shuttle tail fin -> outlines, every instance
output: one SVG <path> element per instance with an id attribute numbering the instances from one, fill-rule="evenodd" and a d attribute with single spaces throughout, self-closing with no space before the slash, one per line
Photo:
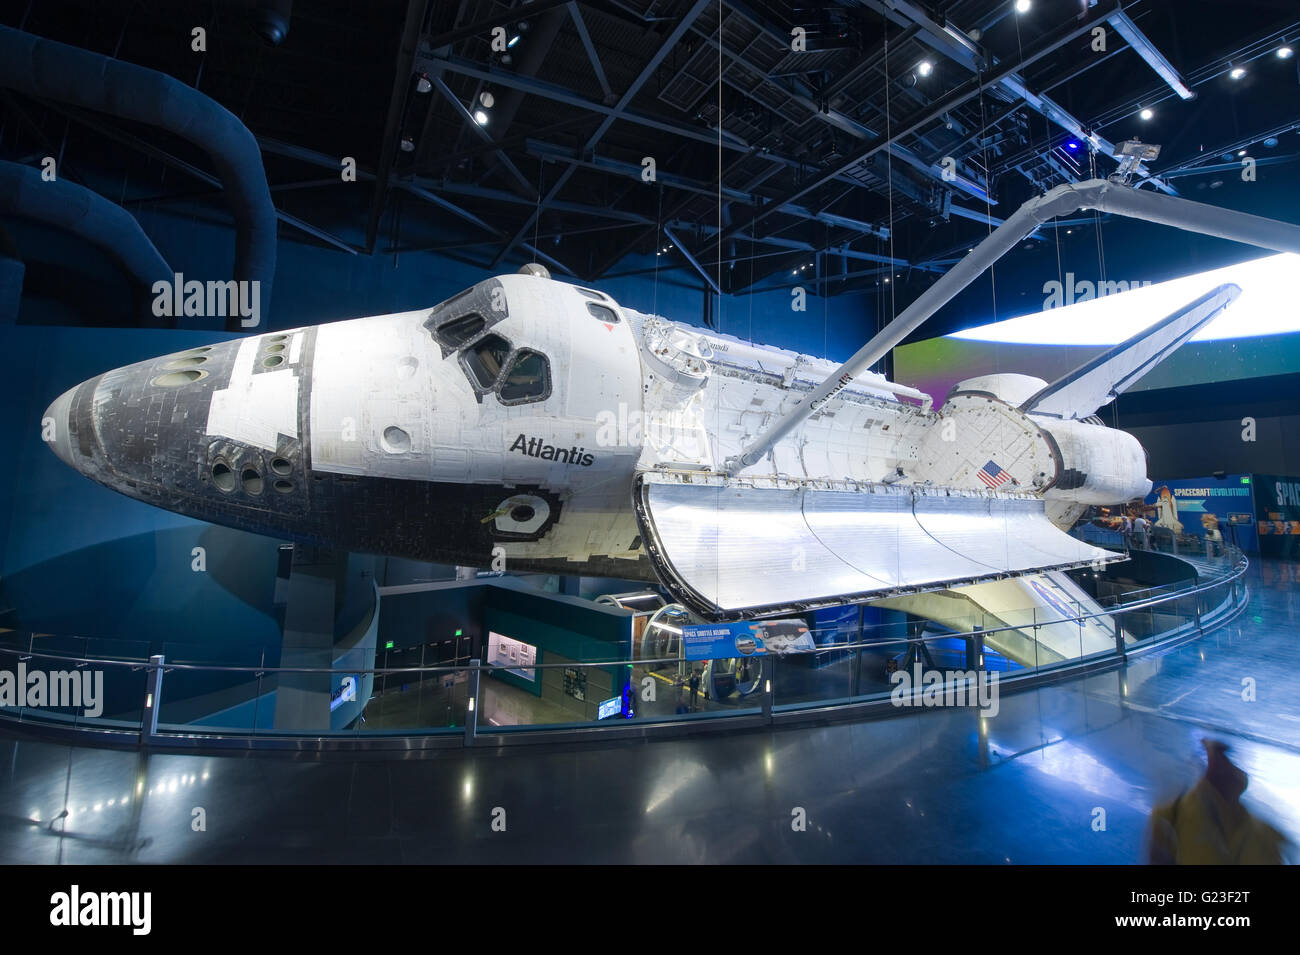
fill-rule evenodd
<path id="1" fill-rule="evenodd" d="M 1020 406 L 1022 412 L 1067 419 L 1087 417 L 1112 400 L 1171 354 L 1233 302 L 1241 293 L 1241 287 L 1231 283 L 1221 285 L 1172 313 L 1160 321 L 1100 355 L 1033 395 Z"/>

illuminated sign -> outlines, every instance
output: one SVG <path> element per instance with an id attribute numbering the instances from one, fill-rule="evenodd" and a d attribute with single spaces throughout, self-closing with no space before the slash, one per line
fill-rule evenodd
<path id="1" fill-rule="evenodd" d="M 623 698 L 620 696 L 603 701 L 598 704 L 597 720 L 601 720 L 620 715 L 622 711 Z"/>

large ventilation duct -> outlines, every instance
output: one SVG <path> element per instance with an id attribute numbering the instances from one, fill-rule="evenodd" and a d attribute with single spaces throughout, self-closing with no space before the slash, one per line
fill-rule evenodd
<path id="1" fill-rule="evenodd" d="M 162 127 L 207 151 L 223 184 L 237 228 L 234 271 L 236 280 L 260 282 L 260 300 L 263 313 L 269 309 L 276 259 L 277 217 L 267 183 L 260 150 L 252 134 L 233 114 L 208 97 L 168 75 L 0 25 L 0 84 L 30 96 L 59 101 L 145 124 Z M 228 319 L 227 329 L 240 331 L 238 316 Z"/>
<path id="2" fill-rule="evenodd" d="M 0 161 L 0 214 L 47 224 L 76 235 L 102 249 L 148 294 L 156 281 L 173 282 L 173 271 L 134 218 L 122 208 L 92 191 L 64 180 L 44 181 L 39 169 Z M 8 277 L 5 269 L 4 250 L 0 248 L 0 320 L 4 320 Z M 21 295 L 22 266 L 20 262 L 17 283 Z M 12 305 L 16 314 L 17 298 Z"/>

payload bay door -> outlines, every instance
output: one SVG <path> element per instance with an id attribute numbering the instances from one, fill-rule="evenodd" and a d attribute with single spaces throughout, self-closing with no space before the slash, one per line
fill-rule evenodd
<path id="1" fill-rule="evenodd" d="M 878 485 L 848 490 L 814 488 L 803 485 L 755 487 L 715 479 L 646 472 L 640 478 L 635 492 L 637 515 L 646 549 L 657 575 L 678 600 L 708 618 L 749 617 L 898 593 L 925 591 L 1019 574 L 1109 561 L 1113 555 L 1062 533 L 1046 518 L 1042 499 L 1022 495 Z"/>

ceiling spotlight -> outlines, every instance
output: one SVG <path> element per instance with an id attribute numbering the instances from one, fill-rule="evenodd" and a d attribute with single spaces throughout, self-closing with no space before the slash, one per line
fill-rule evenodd
<path id="1" fill-rule="evenodd" d="M 1148 121 L 1152 119 L 1154 114 L 1150 108 L 1143 108 L 1139 113 L 1141 120 Z"/>
<path id="2" fill-rule="evenodd" d="M 492 92 L 485 90 L 479 94 L 479 102 L 484 109 L 489 109 L 493 107 L 495 101 Z"/>
<path id="3" fill-rule="evenodd" d="M 1070 139 L 1065 144 L 1068 150 L 1075 151 L 1079 149 L 1081 144 L 1077 140 Z"/>
<path id="4" fill-rule="evenodd" d="M 1237 154 L 1238 157 L 1243 157 L 1247 155 L 1247 149 L 1240 149 Z"/>
<path id="5" fill-rule="evenodd" d="M 1015 7 L 1016 12 L 1022 14 L 1029 12 L 1032 5 L 1031 0 L 1016 0 Z"/>
<path id="6" fill-rule="evenodd" d="M 1234 67 L 1229 74 L 1233 80 L 1239 80 L 1246 75 L 1246 70 L 1241 67 Z"/>
<path id="7" fill-rule="evenodd" d="M 486 125 L 488 121 L 488 117 L 485 111 L 479 109 L 474 111 L 473 118 L 478 125 Z"/>
<path id="8" fill-rule="evenodd" d="M 1294 52 L 1292 48 L 1288 46 L 1281 46 L 1276 52 L 1277 57 L 1283 59 L 1288 59 L 1292 57 Z"/>
<path id="9" fill-rule="evenodd" d="M 920 63 L 917 68 L 917 72 L 922 78 L 930 75 L 933 69 L 933 64 L 927 60 Z"/>
<path id="10" fill-rule="evenodd" d="M 417 91 L 422 94 L 428 93 L 432 88 L 432 84 L 426 73 L 420 73 L 417 80 Z"/>
<path id="11" fill-rule="evenodd" d="M 1267 138 L 1263 142 L 1264 146 L 1271 148 L 1276 148 L 1279 144 L 1279 138 L 1272 136 Z"/>
<path id="12" fill-rule="evenodd" d="M 521 41 L 521 35 L 516 35 L 508 40 L 507 45 L 508 48 L 512 48 Z"/>
<path id="13" fill-rule="evenodd" d="M 273 46 L 279 46 L 285 39 L 289 31 L 292 12 L 292 0 L 263 0 L 254 4 L 255 28 L 264 41 Z"/>

